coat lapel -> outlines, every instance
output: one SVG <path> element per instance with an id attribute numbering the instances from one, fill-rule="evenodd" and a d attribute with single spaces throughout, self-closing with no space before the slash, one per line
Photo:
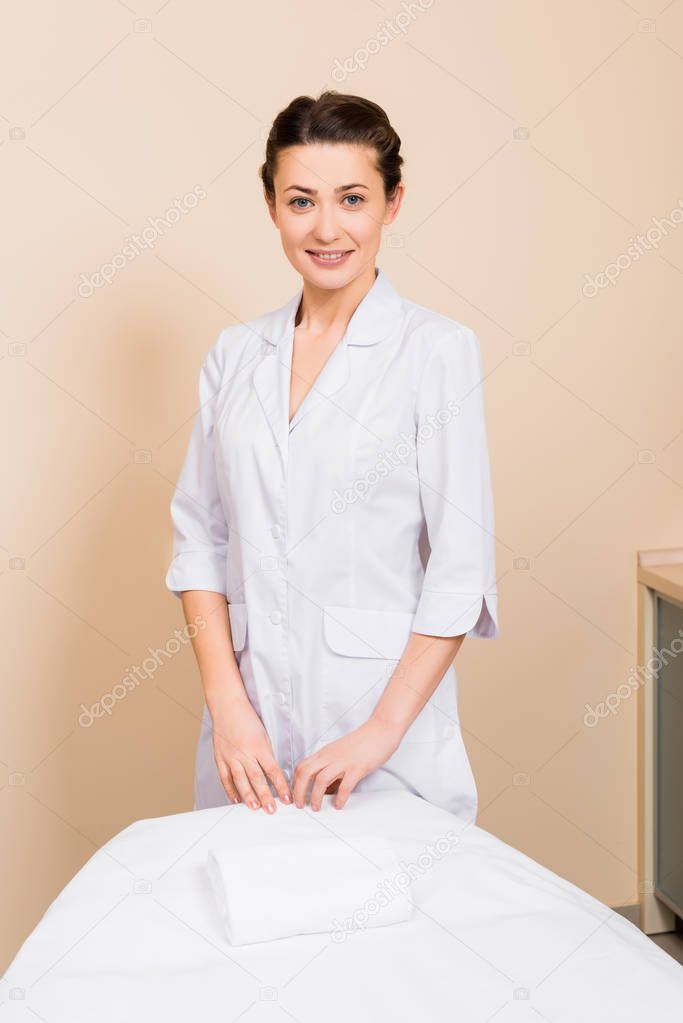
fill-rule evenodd
<path id="1" fill-rule="evenodd" d="M 278 448 L 285 470 L 287 465 L 289 435 L 303 419 L 323 401 L 331 399 L 347 382 L 351 372 L 351 347 L 372 345 L 389 336 L 400 324 L 403 313 L 403 304 L 400 296 L 382 270 L 376 267 L 374 283 L 358 305 L 349 322 L 346 332 L 331 354 L 289 424 L 289 402 L 295 321 L 303 293 L 303 287 L 283 306 L 266 316 L 259 332 L 264 339 L 265 353 L 252 378 L 253 384 Z"/>
<path id="2" fill-rule="evenodd" d="M 350 371 L 350 358 L 346 338 L 343 338 L 336 346 L 325 363 L 316 379 L 296 411 L 289 428 L 290 433 L 308 413 L 312 411 L 322 400 L 328 400 L 348 382 Z"/>
<path id="3" fill-rule="evenodd" d="M 253 373 L 252 382 L 273 435 L 285 469 L 287 464 L 289 425 L 289 390 L 295 319 L 303 289 L 300 289 L 287 304 L 268 316 L 263 329 L 265 354 Z"/>

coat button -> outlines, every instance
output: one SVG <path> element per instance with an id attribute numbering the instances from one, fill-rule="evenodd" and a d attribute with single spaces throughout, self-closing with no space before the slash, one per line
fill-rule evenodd
<path id="1" fill-rule="evenodd" d="M 280 539 L 282 535 L 282 530 L 279 524 L 276 524 L 271 527 L 271 533 L 272 537 L 276 539 Z"/>
<path id="2" fill-rule="evenodd" d="M 273 624 L 278 625 L 282 622 L 282 615 L 280 611 L 276 610 L 270 613 L 270 620 Z"/>

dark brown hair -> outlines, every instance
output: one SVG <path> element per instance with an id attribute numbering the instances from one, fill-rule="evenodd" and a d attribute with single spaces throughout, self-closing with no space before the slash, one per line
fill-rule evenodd
<path id="1" fill-rule="evenodd" d="M 259 171 L 266 195 L 271 203 L 275 197 L 274 180 L 279 152 L 291 146 L 318 143 L 339 143 L 364 145 L 374 149 L 376 156 L 376 167 L 383 179 L 385 198 L 389 199 L 400 181 L 403 158 L 400 154 L 401 139 L 392 127 L 384 110 L 372 101 L 359 96 L 339 93 L 333 90 L 324 90 L 318 97 L 298 96 L 277 115 L 270 130 L 266 145 L 266 158 Z"/>

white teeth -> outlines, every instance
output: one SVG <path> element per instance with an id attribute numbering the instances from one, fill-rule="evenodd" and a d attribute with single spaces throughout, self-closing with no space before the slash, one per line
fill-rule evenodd
<path id="1" fill-rule="evenodd" d="M 340 251 L 335 253 L 323 252 L 317 252 L 313 249 L 313 254 L 322 259 L 330 261 L 338 260 L 344 256 L 346 252 Z"/>

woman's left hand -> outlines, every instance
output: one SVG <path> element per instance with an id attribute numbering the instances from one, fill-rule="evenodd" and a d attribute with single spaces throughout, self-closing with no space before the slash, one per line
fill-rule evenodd
<path id="1" fill-rule="evenodd" d="M 296 765 L 291 784 L 294 802 L 297 807 L 303 808 L 309 785 L 313 781 L 310 803 L 312 810 L 320 810 L 323 796 L 329 788 L 338 795 L 334 804 L 337 809 L 342 809 L 351 793 L 359 781 L 374 770 L 384 764 L 397 749 L 403 736 L 402 730 L 372 716 L 368 721 L 341 738 L 328 744 L 313 754 L 303 759 Z"/>

